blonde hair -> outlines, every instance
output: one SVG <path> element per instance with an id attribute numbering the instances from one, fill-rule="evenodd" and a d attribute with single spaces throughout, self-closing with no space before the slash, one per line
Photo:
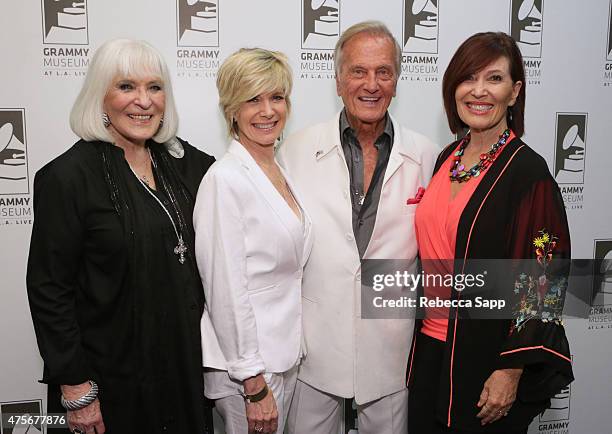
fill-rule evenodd
<path id="1" fill-rule="evenodd" d="M 70 125 L 75 134 L 85 140 L 90 141 L 100 140 L 109 142 L 113 140 L 102 120 L 104 99 L 109 89 L 117 77 L 132 78 L 142 78 L 149 75 L 158 77 L 161 81 L 165 95 L 164 123 L 153 137 L 156 142 L 161 143 L 169 141 L 175 137 L 178 126 L 178 116 L 174 101 L 170 77 L 167 66 L 160 53 L 147 42 L 127 39 L 114 39 L 106 42 L 98 48 L 90 63 L 84 83 L 70 113 Z"/>
<path id="2" fill-rule="evenodd" d="M 292 72 L 287 58 L 283 53 L 259 48 L 242 48 L 228 57 L 219 68 L 216 82 L 219 96 L 219 105 L 227 124 L 228 134 L 238 140 L 239 129 L 234 117 L 242 104 L 263 93 L 279 91 L 283 93 L 289 112 L 290 108 L 290 95 L 292 87 Z"/>
<path id="3" fill-rule="evenodd" d="M 341 71 L 343 60 L 343 53 L 344 45 L 353 37 L 359 34 L 364 33 L 374 36 L 383 37 L 388 39 L 392 42 L 395 51 L 394 55 L 396 76 L 399 76 L 401 69 L 401 47 L 396 39 L 384 23 L 372 20 L 373 21 L 366 21 L 355 24 L 344 31 L 340 36 L 335 46 L 334 55 L 334 63 L 336 75 L 338 75 Z"/>

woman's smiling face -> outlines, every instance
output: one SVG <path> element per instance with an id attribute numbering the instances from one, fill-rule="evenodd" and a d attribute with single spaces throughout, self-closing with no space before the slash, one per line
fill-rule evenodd
<path id="1" fill-rule="evenodd" d="M 119 77 L 114 80 L 104 99 L 103 107 L 110 120 L 115 138 L 123 139 L 136 144 L 142 144 L 156 134 L 160 126 L 161 120 L 165 111 L 165 93 L 161 78 L 152 76 L 146 76 L 141 78 Z"/>
<path id="2" fill-rule="evenodd" d="M 509 106 L 514 105 L 522 85 L 521 81 L 513 82 L 510 72 L 508 58 L 500 57 L 472 75 L 458 86 L 455 92 L 455 100 L 459 117 L 473 132 L 484 132 L 491 131 L 497 133 L 503 132 L 507 127 L 506 114 Z"/>

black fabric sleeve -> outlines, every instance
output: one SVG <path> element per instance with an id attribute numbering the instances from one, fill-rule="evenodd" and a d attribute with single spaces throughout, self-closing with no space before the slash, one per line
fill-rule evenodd
<path id="1" fill-rule="evenodd" d="M 549 175 L 536 181 L 527 189 L 517 204 L 513 225 L 510 229 L 512 236 L 510 250 L 513 258 L 528 259 L 521 262 L 521 269 L 513 273 L 516 298 L 517 303 L 514 310 L 514 319 L 499 357 L 497 369 L 523 367 L 524 371 L 519 384 L 518 397 L 524 401 L 539 401 L 550 398 L 573 380 L 570 350 L 561 318 L 569 271 L 571 250 L 569 230 L 563 201 L 556 182 Z"/>
<path id="2" fill-rule="evenodd" d="M 77 309 L 78 275 L 84 240 L 84 214 L 77 199 L 79 192 L 79 183 L 70 181 L 68 172 L 51 163 L 36 174 L 34 182 L 34 218 L 27 269 L 26 283 L 31 313 L 39 349 L 45 365 L 42 382 L 50 384 L 79 384 L 93 378 L 87 359 L 81 344 L 81 336 L 77 319 Z"/>

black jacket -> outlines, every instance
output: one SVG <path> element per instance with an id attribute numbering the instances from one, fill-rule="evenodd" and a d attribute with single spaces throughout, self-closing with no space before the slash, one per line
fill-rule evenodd
<path id="1" fill-rule="evenodd" d="M 132 173 L 120 148 L 109 143 L 79 141 L 67 151 L 42 168 L 36 175 L 34 183 L 34 219 L 26 279 L 31 312 L 40 352 L 44 361 L 43 382 L 49 384 L 48 412 L 62 412 L 59 402 L 59 385 L 79 384 L 92 379 L 99 384 L 102 415 L 109 432 L 204 432 L 203 388 L 201 372 L 201 344 L 199 324 L 204 304 L 204 295 L 191 249 L 186 263 L 181 265 L 172 251 L 178 239 L 166 213 Z M 155 172 L 158 198 L 168 204 L 169 198 L 162 191 L 161 175 L 171 185 L 184 221 L 184 237 L 193 248 L 193 230 L 191 215 L 199 182 L 214 159 L 184 142 L 185 156 L 179 159 L 170 156 L 163 145 L 149 141 L 151 152 L 159 164 Z M 167 205 L 176 222 L 178 211 Z"/>
<path id="2" fill-rule="evenodd" d="M 521 324 L 517 319 L 469 319 L 470 313 L 458 308 L 451 309 L 438 392 L 436 414 L 439 421 L 448 427 L 477 432 L 515 430 L 527 427 L 534 417 L 549 405 L 549 399 L 570 383 L 573 379 L 569 347 L 563 326 L 558 322 L 532 319 Z M 535 239 L 541 235 L 541 230 L 557 238 L 551 261 L 546 273 L 552 279 L 563 280 L 569 271 L 570 245 L 569 230 L 563 201 L 557 185 L 550 173 L 544 159 L 519 139 L 515 139 L 506 145 L 487 172 L 465 207 L 458 224 L 455 254 L 455 274 L 469 272 L 470 259 L 531 259 L 537 269 Z M 508 415 L 493 424 L 481 427 L 476 406 L 485 381 L 496 369 L 525 367 L 518 387 L 517 398 Z M 497 290 L 512 293 L 521 270 L 512 268 L 512 262 L 508 261 L 507 269 L 492 283 L 498 285 Z M 457 146 L 456 142 L 447 147 L 439 156 L 435 167 L 434 175 Z M 418 350 L 413 339 L 407 379 L 410 388 L 412 353 Z M 450 298 L 470 297 L 453 289 Z M 416 330 L 420 330 L 421 322 L 417 321 Z"/>

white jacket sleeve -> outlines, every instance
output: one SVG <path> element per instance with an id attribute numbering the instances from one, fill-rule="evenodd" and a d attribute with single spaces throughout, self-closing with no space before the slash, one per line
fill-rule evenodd
<path id="1" fill-rule="evenodd" d="M 226 360 L 228 372 L 231 378 L 241 381 L 265 371 L 264 361 L 259 352 L 256 321 L 247 290 L 248 277 L 246 267 L 247 252 L 245 242 L 247 235 L 241 211 L 240 201 L 251 200 L 246 197 L 240 197 L 236 190 L 236 176 L 231 182 L 226 178 L 233 175 L 222 170 L 211 170 L 204 178 L 198 191 L 194 212 L 195 244 L 196 259 L 202 280 L 206 299 L 206 304 L 220 348 Z"/>

